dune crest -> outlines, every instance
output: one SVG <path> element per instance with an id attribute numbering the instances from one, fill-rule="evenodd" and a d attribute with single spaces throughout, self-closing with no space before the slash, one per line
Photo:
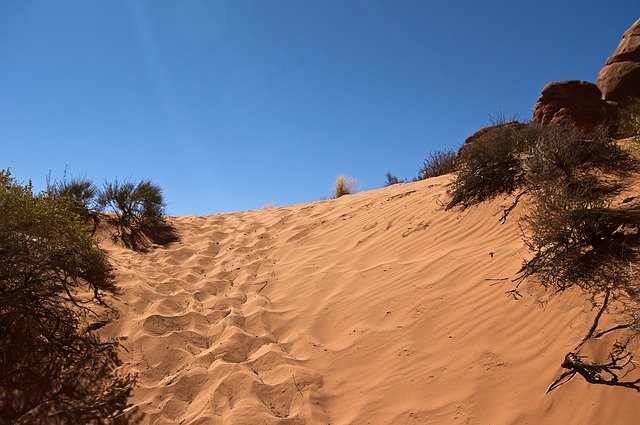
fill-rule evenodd
<path id="1" fill-rule="evenodd" d="M 498 222 L 508 199 L 501 199 L 462 211 L 445 211 L 447 176 L 345 196 L 335 200 L 207 217 L 172 218 L 182 241 L 141 255 L 108 243 L 104 244 L 115 262 L 122 295 L 116 303 L 122 314 L 105 332 L 125 336 L 123 356 L 128 369 L 139 373 L 139 384 L 131 401 L 147 423 L 222 424 L 354 424 L 539 423 L 588 424 L 633 423 L 640 413 L 636 391 L 590 385 L 578 377 L 546 396 L 545 389 L 560 371 L 561 358 L 583 337 L 595 312 L 585 296 L 575 291 L 552 296 L 533 283 L 524 286 L 523 298 L 516 301 L 504 295 L 528 251 L 520 239 L 517 208 L 504 226 Z"/>

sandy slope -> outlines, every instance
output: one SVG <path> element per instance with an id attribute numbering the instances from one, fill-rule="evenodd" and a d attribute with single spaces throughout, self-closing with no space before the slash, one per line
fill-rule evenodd
<path id="1" fill-rule="evenodd" d="M 121 318 L 106 330 L 113 335 L 125 335 L 123 358 L 130 369 L 139 373 L 139 385 L 132 400 L 147 423 L 302 424 L 438 424 L 461 423 L 484 424 L 631 424 L 640 421 L 640 396 L 632 390 L 588 385 L 579 377 L 546 396 L 544 391 L 560 370 L 561 358 L 582 338 L 595 312 L 581 294 L 569 293 L 551 297 L 529 283 L 518 302 L 504 295 L 513 283 L 494 279 L 513 278 L 527 252 L 518 234 L 517 211 L 505 225 L 498 224 L 503 199 L 461 212 L 443 210 L 447 176 L 348 196 L 335 200 L 239 213 L 172 219 L 181 236 L 181 242 L 142 255 L 105 243 L 115 263 L 123 294 L 117 305 L 122 311 Z"/>

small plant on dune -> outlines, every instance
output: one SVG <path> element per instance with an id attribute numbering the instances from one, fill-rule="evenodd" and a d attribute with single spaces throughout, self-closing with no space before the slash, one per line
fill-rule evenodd
<path id="1" fill-rule="evenodd" d="M 112 269 L 104 252 L 96 246 L 89 232 L 89 224 L 78 214 L 77 206 L 67 196 L 54 196 L 46 192 L 34 196 L 30 185 L 19 185 L 8 172 L 0 172 L 0 312 L 0 418 L 9 423 L 104 423 L 121 419 L 134 382 L 134 377 L 115 373 L 119 364 L 116 341 L 101 341 L 91 330 L 109 321 L 100 311 L 110 311 L 104 295 L 115 293 Z"/>
<path id="2" fill-rule="evenodd" d="M 524 241 L 533 256 L 521 266 L 516 287 L 507 293 L 519 298 L 518 287 L 526 277 L 535 277 L 545 287 L 560 291 L 576 286 L 590 294 L 594 303 L 602 297 L 602 304 L 588 332 L 576 348 L 567 354 L 561 366 L 566 369 L 549 387 L 549 392 L 578 373 L 591 383 L 632 388 L 640 391 L 640 379 L 634 380 L 626 375 L 633 367 L 633 355 L 625 348 L 629 340 L 640 333 L 640 289 L 635 268 L 640 252 L 640 206 L 633 196 L 621 200 L 631 180 L 640 170 L 637 160 L 610 138 L 608 128 L 600 127 L 588 132 L 571 126 L 546 126 L 504 123 L 482 130 L 472 136 L 461 150 L 455 178 L 450 187 L 451 200 L 448 207 L 459 205 L 464 208 L 503 194 L 517 193 L 513 205 L 503 211 L 503 222 L 522 196 L 528 196 L 527 210 L 520 222 Z M 579 353 L 583 344 L 590 339 L 627 328 L 631 333 L 611 348 L 610 360 L 602 363 L 586 361 Z M 627 323 L 598 332 L 599 321 L 610 299 L 616 299 L 626 306 Z"/>
<path id="3" fill-rule="evenodd" d="M 493 114 L 489 114 L 489 120 L 491 126 L 500 126 L 506 124 L 519 123 L 519 114 L 515 113 L 514 114 L 510 114 L 502 108 L 498 108 L 498 110 Z"/>
<path id="4" fill-rule="evenodd" d="M 356 190 L 357 183 L 355 179 L 349 176 L 339 175 L 336 179 L 334 187 L 334 197 L 338 198 L 342 196 L 354 193 Z"/>
<path id="5" fill-rule="evenodd" d="M 640 286 L 633 266 L 638 260 L 640 213 L 640 206 L 631 202 L 620 202 L 620 197 L 628 187 L 630 177 L 636 175 L 639 170 L 637 161 L 608 136 L 608 129 L 600 128 L 587 132 L 571 126 L 546 126 L 538 129 L 536 139 L 525 149 L 521 158 L 522 192 L 529 196 L 528 210 L 520 223 L 523 230 L 523 238 L 532 255 L 521 267 L 517 287 L 508 293 L 519 298 L 518 286 L 526 277 L 534 277 L 544 286 L 558 292 L 576 286 L 590 294 L 594 303 L 603 295 L 602 305 L 585 337 L 565 358 L 562 367 L 566 369 L 549 387 L 549 392 L 578 373 L 591 383 L 632 388 L 640 391 L 640 380 L 624 380 L 633 364 L 633 355 L 625 348 L 629 339 L 638 333 L 638 307 L 640 303 Z M 610 361 L 603 363 L 586 361 L 579 354 L 580 347 L 587 341 L 612 331 L 634 327 L 632 335 L 627 337 L 627 342 L 615 343 L 610 352 Z M 600 318 L 611 297 L 627 305 L 628 323 L 597 333 Z"/>
<path id="6" fill-rule="evenodd" d="M 640 99 L 635 99 L 619 111 L 618 129 L 621 136 L 624 137 L 634 137 L 640 142 Z"/>
<path id="7" fill-rule="evenodd" d="M 386 187 L 397 184 L 406 182 L 406 180 L 399 179 L 399 178 L 392 173 L 387 171 L 386 176 L 387 181 L 385 182 L 384 187 Z"/>
<path id="8" fill-rule="evenodd" d="M 481 131 L 473 141 L 467 143 L 461 148 L 457 158 L 454 178 L 449 187 L 449 192 L 451 199 L 446 208 L 461 206 L 465 208 L 493 198 L 502 194 L 511 194 L 524 184 L 524 175 L 521 165 L 522 156 L 527 147 L 537 140 L 538 126 L 521 124 L 515 125 L 501 124 Z"/>
<path id="9" fill-rule="evenodd" d="M 422 180 L 447 174 L 454 172 L 456 168 L 457 153 L 451 150 L 437 150 L 429 153 L 429 158 L 426 159 L 419 171 L 417 180 Z"/>
<path id="10" fill-rule="evenodd" d="M 117 181 L 107 182 L 98 197 L 98 204 L 103 208 L 109 209 L 114 215 L 111 221 L 116 226 L 117 232 L 113 239 L 119 239 L 128 247 L 135 250 L 145 250 L 148 246 L 149 242 L 166 244 L 177 239 L 174 230 L 163 218 L 165 204 L 161 188 L 147 180 L 135 183 L 129 181 L 121 182 Z"/>
<path id="11" fill-rule="evenodd" d="M 619 274 L 635 255 L 636 238 L 621 230 L 640 224 L 637 208 L 629 204 L 619 205 L 613 202 L 625 189 L 627 180 L 638 168 L 636 161 L 614 141 L 608 137 L 606 129 L 600 128 L 588 133 L 572 127 L 546 127 L 540 132 L 538 140 L 528 151 L 522 163 L 525 176 L 524 189 L 530 197 L 530 212 L 524 217 L 523 223 L 526 230 L 525 241 L 534 256 L 524 264 L 521 272 L 525 277 L 536 273 L 544 285 L 560 290 L 572 285 L 577 285 L 590 292 L 600 292 L 616 281 L 618 289 L 627 290 L 622 283 L 629 281 Z"/>

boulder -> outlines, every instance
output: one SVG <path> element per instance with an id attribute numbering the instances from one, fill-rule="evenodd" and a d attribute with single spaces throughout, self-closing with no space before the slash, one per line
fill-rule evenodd
<path id="1" fill-rule="evenodd" d="M 573 124 L 583 129 L 590 130 L 602 123 L 607 123 L 612 117 L 612 106 L 602 98 L 601 90 L 594 84 L 584 81 L 572 80 L 547 84 L 543 89 L 541 95 L 534 106 L 532 122 L 544 125 L 553 124 L 560 125 Z"/>
<path id="2" fill-rule="evenodd" d="M 633 98 L 640 98 L 640 18 L 625 32 L 617 48 L 607 60 L 600 72 L 597 79 L 596 84 L 600 89 L 605 100 L 616 103 L 620 106 L 624 106 Z"/>

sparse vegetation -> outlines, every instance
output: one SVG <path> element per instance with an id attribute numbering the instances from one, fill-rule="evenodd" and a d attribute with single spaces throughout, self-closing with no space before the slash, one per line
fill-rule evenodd
<path id="1" fill-rule="evenodd" d="M 340 174 L 336 179 L 334 187 L 334 197 L 338 198 L 342 196 L 354 193 L 356 190 L 357 182 L 351 177 L 345 176 Z"/>
<path id="2" fill-rule="evenodd" d="M 418 174 L 417 180 L 422 180 L 454 172 L 456 168 L 457 153 L 451 150 L 437 150 L 429 153 L 429 157 L 425 160 Z"/>
<path id="3" fill-rule="evenodd" d="M 451 200 L 448 207 L 459 205 L 464 208 L 502 194 L 518 193 L 512 206 L 505 210 L 503 221 L 524 194 L 528 197 L 527 210 L 521 222 L 524 240 L 533 256 L 523 263 L 516 288 L 508 293 L 519 298 L 518 286 L 526 277 L 535 277 L 543 286 L 560 291 L 576 285 L 591 295 L 594 301 L 604 295 L 601 308 L 586 336 L 574 350 L 568 353 L 562 365 L 566 370 L 549 387 L 548 392 L 578 373 L 591 383 L 626 387 L 640 390 L 640 379 L 628 381 L 622 379 L 633 365 L 633 354 L 626 350 L 627 341 L 639 333 L 640 288 L 634 266 L 638 260 L 640 217 L 640 208 L 634 196 L 621 200 L 630 178 L 640 171 L 637 160 L 610 138 L 605 127 L 588 132 L 567 126 L 502 125 L 485 132 L 463 147 L 455 179 L 450 188 Z M 580 347 L 589 339 L 624 329 L 633 330 L 624 342 L 616 342 L 611 349 L 610 361 L 602 363 L 585 361 L 578 355 Z M 627 307 L 628 323 L 596 333 L 600 318 L 610 299 L 620 299 Z"/>
<path id="4" fill-rule="evenodd" d="M 620 275 L 634 256 L 635 237 L 622 231 L 622 229 L 640 224 L 634 207 L 628 204 L 621 206 L 613 202 L 625 187 L 626 180 L 637 168 L 637 163 L 608 136 L 604 127 L 588 134 L 574 128 L 558 127 L 546 127 L 540 132 L 539 137 L 523 159 L 523 168 L 526 176 L 524 188 L 530 197 L 529 213 L 524 217 L 525 241 L 534 255 L 522 268 L 523 277 L 536 274 L 543 284 L 558 289 L 563 289 L 571 285 L 578 285 L 591 292 L 600 292 L 616 281 L 619 289 L 623 289 L 621 283 L 629 280 Z"/>
<path id="5" fill-rule="evenodd" d="M 621 137 L 634 137 L 640 141 L 640 99 L 636 99 L 619 111 L 618 129 Z"/>
<path id="6" fill-rule="evenodd" d="M 490 126 L 500 126 L 506 124 L 519 123 L 519 118 L 518 113 L 510 114 L 501 108 L 500 108 L 493 114 L 489 115 Z"/>
<path id="7" fill-rule="evenodd" d="M 67 196 L 59 196 L 45 192 L 34 196 L 31 186 L 18 184 L 8 172 L 0 172 L 0 315 L 0 418 L 11 423 L 92 423 L 112 421 L 122 417 L 134 380 L 131 375 L 118 375 L 117 341 L 101 341 L 91 330 L 96 328 L 95 323 L 106 324 L 108 320 L 104 313 L 111 312 L 104 295 L 116 293 L 111 267 L 104 252 L 96 246 L 90 234 L 90 226 L 78 213 L 77 205 Z"/>
<path id="8" fill-rule="evenodd" d="M 451 199 L 446 208 L 451 208 L 458 205 L 464 208 L 493 198 L 501 194 L 511 194 L 524 184 L 524 171 L 521 165 L 522 156 L 528 146 L 532 145 L 536 139 L 540 130 L 538 126 L 532 125 L 499 125 L 485 129 L 471 142 L 466 144 L 462 147 L 458 156 L 455 176 L 450 186 L 449 191 Z"/>
<path id="9" fill-rule="evenodd" d="M 397 184 L 401 183 L 405 183 L 406 181 L 400 179 L 396 176 L 390 172 L 386 172 L 386 178 L 387 180 L 384 185 L 386 187 Z"/>
<path id="10" fill-rule="evenodd" d="M 117 181 L 107 182 L 98 197 L 98 205 L 102 208 L 110 210 L 114 215 L 110 220 L 118 229 L 113 239 L 119 239 L 128 247 L 135 250 L 145 250 L 150 242 L 164 244 L 178 239 L 172 227 L 166 223 L 163 217 L 165 205 L 161 188 L 147 180 L 135 183 L 129 181 L 121 182 Z"/>

